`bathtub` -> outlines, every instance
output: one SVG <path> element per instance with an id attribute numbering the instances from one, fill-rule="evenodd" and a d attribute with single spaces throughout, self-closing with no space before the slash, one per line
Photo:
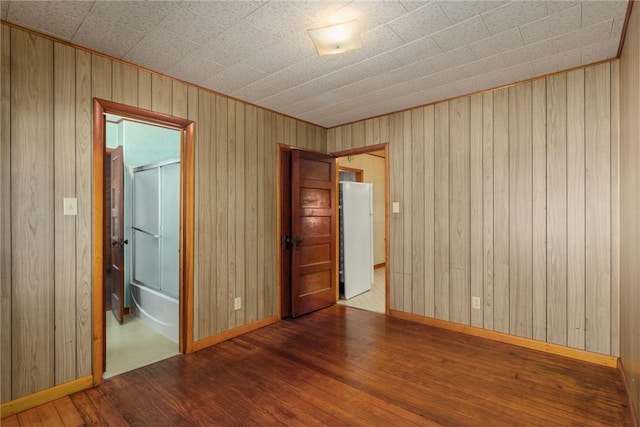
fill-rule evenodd
<path id="1" fill-rule="evenodd" d="M 177 344 L 179 340 L 178 332 L 179 328 L 179 303 L 178 299 L 136 282 L 132 282 L 130 287 L 131 291 L 131 313 L 152 328 L 166 336 Z"/>

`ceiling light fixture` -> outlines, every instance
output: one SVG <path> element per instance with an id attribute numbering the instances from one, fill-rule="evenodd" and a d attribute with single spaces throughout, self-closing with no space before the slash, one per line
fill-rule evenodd
<path id="1" fill-rule="evenodd" d="M 309 30 L 307 31 L 313 42 L 319 56 L 342 53 L 351 50 L 357 49 L 362 47 L 358 23 L 356 20 L 348 22 Z"/>

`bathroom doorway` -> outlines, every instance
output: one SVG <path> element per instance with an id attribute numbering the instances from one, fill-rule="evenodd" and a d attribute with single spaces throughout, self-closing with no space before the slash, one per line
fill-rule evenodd
<path id="1" fill-rule="evenodd" d="M 102 315 L 93 315 L 94 340 L 93 357 L 93 384 L 99 384 L 104 379 L 149 364 L 170 356 L 191 351 L 192 339 L 191 305 L 193 282 L 193 122 L 183 119 L 96 99 L 94 105 L 94 286 L 93 311 Z M 112 181 L 121 181 L 122 185 L 111 185 Z M 123 175 L 113 178 L 114 171 Z"/>
<path id="2" fill-rule="evenodd" d="M 107 115 L 105 135 L 105 236 L 111 236 L 104 242 L 110 247 L 105 252 L 105 309 L 113 315 L 106 314 L 106 365 L 103 377 L 108 378 L 163 359 L 178 354 L 179 306 L 179 221 L 180 183 L 180 130 L 130 120 L 116 115 Z"/>

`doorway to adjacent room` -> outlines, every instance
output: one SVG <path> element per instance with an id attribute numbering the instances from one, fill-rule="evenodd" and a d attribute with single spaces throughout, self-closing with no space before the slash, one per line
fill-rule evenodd
<path id="1" fill-rule="evenodd" d="M 357 307 L 386 314 L 389 308 L 388 239 L 389 222 L 388 213 L 388 152 L 387 143 L 328 155 L 303 150 L 279 144 L 278 153 L 278 233 L 280 248 L 278 259 L 279 263 L 280 314 L 282 318 L 299 316 L 336 303 L 340 301 L 340 274 L 338 193 L 339 169 L 344 162 L 343 171 L 369 181 L 374 187 L 375 210 L 373 217 L 374 250 L 372 268 L 376 267 L 372 276 L 371 289 L 343 302 Z M 365 169 L 347 165 L 355 160 L 369 164 Z M 314 301 L 311 305 L 301 301 Z"/>

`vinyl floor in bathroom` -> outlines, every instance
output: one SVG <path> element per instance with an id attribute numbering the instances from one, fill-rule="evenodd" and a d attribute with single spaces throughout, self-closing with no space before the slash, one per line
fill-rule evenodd
<path id="1" fill-rule="evenodd" d="M 371 290 L 356 296 L 348 300 L 339 299 L 338 304 L 344 305 L 384 314 L 385 312 L 385 267 L 381 268 L 374 269 L 374 283 Z"/>
<path id="2" fill-rule="evenodd" d="M 106 370 L 103 377 L 107 378 L 145 366 L 178 354 L 178 344 L 153 329 L 132 315 L 127 315 L 122 325 L 118 323 L 111 312 L 106 312 L 107 341 L 106 362 Z"/>

